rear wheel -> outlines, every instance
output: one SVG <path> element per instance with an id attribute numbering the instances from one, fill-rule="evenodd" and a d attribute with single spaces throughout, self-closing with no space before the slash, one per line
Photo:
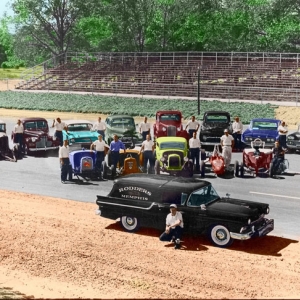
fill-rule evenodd
<path id="1" fill-rule="evenodd" d="M 219 247 L 224 248 L 228 247 L 232 244 L 233 240 L 230 235 L 230 233 L 226 226 L 220 225 L 214 225 L 210 227 L 209 234 L 210 241 L 216 246 Z"/>
<path id="2" fill-rule="evenodd" d="M 120 218 L 121 224 L 121 225 L 125 231 L 129 232 L 133 232 L 137 231 L 140 227 L 140 224 L 139 219 L 135 218 L 136 217 L 127 216 L 123 216 Z"/>
<path id="3" fill-rule="evenodd" d="M 200 171 L 201 177 L 205 177 L 205 163 L 206 162 L 202 161 L 200 163 Z"/>
<path id="4" fill-rule="evenodd" d="M 107 179 L 108 175 L 108 167 L 105 161 L 103 161 L 102 164 L 103 176 L 102 174 L 103 179 Z"/>
<path id="5" fill-rule="evenodd" d="M 245 172 L 245 170 L 244 165 L 245 164 L 241 163 L 240 168 L 240 175 L 243 179 Z"/>
<path id="6" fill-rule="evenodd" d="M 234 173 L 235 177 L 239 177 L 239 165 L 238 161 L 235 161 L 234 169 L 235 175 Z"/>
<path id="7" fill-rule="evenodd" d="M 274 170 L 273 163 L 270 163 L 269 168 L 269 176 L 271 179 L 274 175 L 274 171 L 273 168 Z"/>
<path id="8" fill-rule="evenodd" d="M 111 171 L 111 175 L 112 179 L 115 179 L 116 175 L 116 169 L 114 165 L 111 165 L 110 169 Z"/>
<path id="9" fill-rule="evenodd" d="M 155 162 L 155 167 L 154 165 L 155 170 L 155 174 L 158 175 L 160 174 L 160 163 L 157 159 Z"/>

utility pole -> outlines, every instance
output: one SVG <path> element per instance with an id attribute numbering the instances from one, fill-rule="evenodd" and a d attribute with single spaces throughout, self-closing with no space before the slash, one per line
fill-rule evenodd
<path id="1" fill-rule="evenodd" d="M 198 66 L 197 73 L 197 93 L 198 109 L 198 115 L 200 115 L 200 66 Z"/>

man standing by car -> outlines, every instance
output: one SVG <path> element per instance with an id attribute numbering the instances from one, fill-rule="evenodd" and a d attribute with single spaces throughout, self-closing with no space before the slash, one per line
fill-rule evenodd
<path id="1" fill-rule="evenodd" d="M 98 174 L 98 176 L 101 180 L 102 178 L 101 174 L 102 162 L 104 161 L 105 151 L 105 147 L 109 148 L 109 145 L 106 144 L 103 139 L 101 134 L 99 134 L 98 139 L 91 144 L 90 149 L 92 152 L 93 148 L 94 148 L 96 152 L 96 171 Z"/>
<path id="2" fill-rule="evenodd" d="M 72 181 L 72 168 L 70 164 L 69 155 L 69 151 L 68 140 L 64 140 L 63 143 L 63 147 L 62 145 L 59 149 L 59 156 L 61 168 L 61 181 L 63 184 L 65 183 L 67 179 L 67 174 L 69 178 L 69 179 L 67 180 Z"/>
<path id="3" fill-rule="evenodd" d="M 276 172 L 281 162 L 283 162 L 284 158 L 284 156 L 285 152 L 283 148 L 280 144 L 280 141 L 276 140 L 275 142 L 275 146 L 272 150 L 273 154 L 272 164 L 273 162 L 273 170 Z"/>
<path id="4" fill-rule="evenodd" d="M 105 139 L 105 133 L 106 127 L 105 123 L 101 121 L 101 117 L 98 117 L 98 121 L 93 125 L 92 131 L 97 131 L 102 137 L 104 141 Z"/>
<path id="5" fill-rule="evenodd" d="M 59 139 L 60 143 L 60 146 L 63 146 L 63 134 L 62 132 L 66 126 L 64 122 L 62 122 L 60 118 L 58 118 L 55 120 L 54 118 L 53 123 L 51 127 L 53 127 L 51 128 L 55 127 L 55 132 L 54 136 Z"/>
<path id="6" fill-rule="evenodd" d="M 145 141 L 143 141 L 139 154 L 143 151 L 144 166 L 143 167 L 144 173 L 147 173 L 147 166 L 149 160 L 150 169 L 149 172 L 151 175 L 154 171 L 154 161 L 155 159 L 153 154 L 154 150 L 154 143 L 150 138 L 150 134 L 148 134 Z"/>
<path id="7" fill-rule="evenodd" d="M 14 127 L 14 143 L 17 143 L 18 145 L 18 157 L 20 158 L 25 152 L 24 145 L 23 141 L 24 127 L 20 119 L 18 119 L 17 123 Z"/>
<path id="8" fill-rule="evenodd" d="M 114 139 L 111 143 L 109 147 L 111 155 L 112 166 L 113 164 L 115 168 L 116 168 L 119 161 L 120 154 L 119 153 L 120 149 L 122 149 L 124 150 L 124 154 L 126 153 L 126 149 L 124 144 L 123 142 L 119 140 L 118 135 L 115 134 L 113 138 Z"/>
<path id="9" fill-rule="evenodd" d="M 224 135 L 221 137 L 222 155 L 224 159 L 225 167 L 227 170 L 231 162 L 232 153 L 232 149 L 234 146 L 234 138 L 229 133 L 228 129 L 225 129 L 224 131 Z"/>
<path id="10" fill-rule="evenodd" d="M 143 140 L 144 141 L 146 140 L 146 136 L 149 134 L 150 136 L 150 127 L 151 127 L 150 123 L 147 122 L 147 118 L 145 115 L 144 120 L 141 124 L 140 122 L 139 130 L 140 128 L 140 133 L 142 134 Z"/>
<path id="11" fill-rule="evenodd" d="M 177 205 L 175 204 L 171 204 L 170 207 L 170 213 L 167 215 L 166 220 L 166 226 L 165 230 L 161 235 L 159 239 L 161 240 L 159 241 L 170 241 L 175 242 L 175 249 L 179 249 L 180 247 L 180 242 L 184 225 L 183 222 L 182 214 L 181 213 L 177 211 Z"/>
<path id="12" fill-rule="evenodd" d="M 237 117 L 236 115 L 235 120 L 232 125 L 233 132 L 234 144 L 236 148 L 238 151 L 242 151 L 242 147 L 241 136 L 243 129 L 243 125 L 238 116 Z"/>
<path id="13" fill-rule="evenodd" d="M 286 125 L 284 121 L 282 121 L 278 128 L 279 138 L 279 142 L 281 146 L 285 151 L 287 147 L 286 142 L 286 138 L 288 131 L 286 127 Z"/>
<path id="14" fill-rule="evenodd" d="M 200 170 L 199 160 L 200 148 L 201 146 L 199 138 L 197 138 L 197 131 L 194 131 L 191 139 L 189 139 L 189 143 L 190 159 L 194 160 L 193 161 L 193 165 L 194 164 L 196 160 L 196 172 L 199 172 Z"/>
<path id="15" fill-rule="evenodd" d="M 192 116 L 191 120 L 189 120 L 185 128 L 186 131 L 189 126 L 189 130 L 188 131 L 191 139 L 193 137 L 193 133 L 198 131 L 200 124 L 199 122 L 195 120 L 195 116 Z"/>

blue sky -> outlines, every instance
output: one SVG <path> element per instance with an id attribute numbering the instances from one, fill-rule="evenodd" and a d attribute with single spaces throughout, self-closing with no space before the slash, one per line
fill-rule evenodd
<path id="1" fill-rule="evenodd" d="M 11 1 L 9 0 L 0 0 L 0 17 L 2 17 L 5 11 L 6 12 L 7 12 L 8 15 L 12 15 L 12 10 L 7 7 L 7 4 Z"/>

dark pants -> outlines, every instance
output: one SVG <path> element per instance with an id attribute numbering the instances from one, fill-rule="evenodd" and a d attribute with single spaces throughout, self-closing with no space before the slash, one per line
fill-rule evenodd
<path id="1" fill-rule="evenodd" d="M 194 160 L 193 161 L 193 165 L 196 159 L 196 171 L 199 171 L 200 170 L 199 159 L 200 149 L 198 148 L 190 148 L 190 159 Z"/>
<path id="2" fill-rule="evenodd" d="M 119 161 L 120 156 L 119 151 L 111 151 L 111 164 L 115 166 L 116 169 L 117 167 L 117 165 Z"/>
<path id="3" fill-rule="evenodd" d="M 172 228 L 168 234 L 165 232 L 162 233 L 160 237 L 159 236 L 160 241 L 165 241 L 170 242 L 173 238 L 181 240 L 182 232 L 183 232 L 183 228 L 179 226 L 174 227 L 176 228 Z"/>
<path id="4" fill-rule="evenodd" d="M 286 148 L 287 147 L 286 144 L 286 135 L 279 135 L 278 139 L 279 141 L 279 143 L 282 148 Z"/>
<path id="5" fill-rule="evenodd" d="M 143 141 L 146 140 L 146 137 L 149 133 L 149 131 L 143 131 L 142 133 Z"/>
<path id="6" fill-rule="evenodd" d="M 189 129 L 189 134 L 191 139 L 193 137 L 193 133 L 197 131 L 194 129 Z"/>
<path id="7" fill-rule="evenodd" d="M 104 151 L 97 151 L 96 154 L 96 164 L 95 169 L 99 177 L 101 177 L 102 162 L 104 161 Z"/>
<path id="8" fill-rule="evenodd" d="M 233 133 L 232 135 L 234 139 L 234 148 L 241 150 L 242 148 L 241 138 L 241 134 L 239 133 Z"/>
<path id="9" fill-rule="evenodd" d="M 273 172 L 275 172 L 275 174 L 278 170 L 281 162 L 283 162 L 284 158 L 282 157 L 273 157 L 272 161 L 273 165 Z"/>
<path id="10" fill-rule="evenodd" d="M 105 131 L 101 130 L 98 130 L 97 133 L 102 135 L 103 140 L 105 140 Z"/>
<path id="11" fill-rule="evenodd" d="M 55 136 L 58 140 L 59 138 L 60 144 L 60 146 L 63 146 L 63 135 L 62 131 L 57 131 L 55 132 Z"/>
<path id="12" fill-rule="evenodd" d="M 18 154 L 20 155 L 21 153 L 25 153 L 24 145 L 23 140 L 23 133 L 16 133 L 15 136 L 14 142 L 19 144 L 18 149 Z"/>
<path id="13" fill-rule="evenodd" d="M 65 181 L 67 180 L 67 176 L 68 176 L 68 180 L 72 180 L 72 166 L 70 164 L 69 158 L 62 158 L 63 162 L 61 166 L 61 181 Z"/>
<path id="14" fill-rule="evenodd" d="M 144 162 L 144 172 L 147 173 L 147 164 L 149 160 L 150 167 L 149 174 L 153 173 L 154 169 L 154 156 L 152 151 L 150 150 L 146 150 L 148 151 L 144 151 L 144 158 L 143 156 Z"/>

